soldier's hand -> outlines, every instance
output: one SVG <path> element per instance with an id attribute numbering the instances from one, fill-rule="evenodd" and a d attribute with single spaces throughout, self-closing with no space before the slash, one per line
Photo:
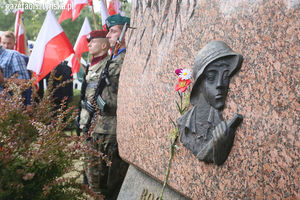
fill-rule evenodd
<path id="1" fill-rule="evenodd" d="M 225 162 L 232 147 L 236 129 L 242 121 L 243 119 L 242 115 L 236 114 L 235 115 L 232 119 L 227 121 L 223 121 L 216 126 L 212 133 L 213 135 L 213 149 L 214 147 L 213 155 L 214 164 L 220 165 Z"/>
<path id="2" fill-rule="evenodd" d="M 212 133 L 215 143 L 216 142 L 226 137 L 227 131 L 227 123 L 224 121 L 220 121 L 222 122 L 218 124 L 215 128 Z"/>

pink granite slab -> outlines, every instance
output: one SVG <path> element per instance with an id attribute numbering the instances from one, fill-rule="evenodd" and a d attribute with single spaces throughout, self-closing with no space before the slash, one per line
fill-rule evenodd
<path id="1" fill-rule="evenodd" d="M 128 32 L 127 39 L 128 49 L 121 73 L 118 100 L 118 119 L 117 136 L 121 157 L 161 182 L 167 168 L 170 146 L 168 135 L 173 128 L 170 119 L 176 120 L 179 115 L 174 102 L 179 99 L 174 89 L 177 79 L 174 70 L 178 68 L 192 68 L 195 57 L 200 49 L 211 40 L 223 40 L 234 50 L 241 53 L 245 58 L 240 72 L 231 81 L 225 109 L 223 113 L 225 119 L 231 118 L 235 112 L 244 115 L 244 121 L 237 131 L 233 148 L 226 162 L 221 166 L 209 165 L 199 161 L 195 156 L 178 141 L 179 150 L 176 150 L 168 183 L 175 190 L 192 199 L 300 199 L 299 188 L 299 152 L 300 148 L 299 135 L 299 69 L 300 63 L 299 0 L 286 0 L 262 1 L 252 0 L 238 1 L 234 0 L 164 1 L 141 0 L 132 2 L 131 20 L 133 26 L 137 28 Z"/>

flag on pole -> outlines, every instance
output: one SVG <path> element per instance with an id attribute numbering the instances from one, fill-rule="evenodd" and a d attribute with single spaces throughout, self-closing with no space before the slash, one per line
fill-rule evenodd
<path id="1" fill-rule="evenodd" d="M 15 29 L 15 36 L 17 36 L 19 31 L 19 28 L 21 16 L 22 13 L 23 15 L 24 11 L 20 9 L 17 10 L 15 10 L 16 17 L 14 31 Z"/>
<path id="2" fill-rule="evenodd" d="M 15 33 L 14 33 L 16 38 L 15 45 L 14 49 L 23 54 L 26 54 L 27 56 L 27 50 L 26 46 L 27 46 L 25 34 L 25 30 L 21 15 L 24 13 L 22 9 L 21 11 L 20 9 L 15 11 L 16 16 L 15 27 Z"/>
<path id="3" fill-rule="evenodd" d="M 102 25 L 103 29 L 107 31 L 105 21 L 109 15 L 106 5 L 104 2 L 104 0 L 100 0 L 100 10 L 102 22 Z"/>
<path id="4" fill-rule="evenodd" d="M 61 14 L 58 22 L 60 23 L 65 20 L 71 18 L 73 22 L 80 14 L 81 9 L 87 5 L 92 5 L 92 0 L 68 0 L 65 6 L 65 8 L 62 12 Z"/>
<path id="5" fill-rule="evenodd" d="M 119 0 L 111 0 L 109 1 L 108 12 L 110 16 L 113 15 L 118 14 L 120 11 L 120 5 Z"/>
<path id="6" fill-rule="evenodd" d="M 58 22 L 60 23 L 65 20 L 71 18 L 72 18 L 72 7 L 71 0 L 68 0 L 66 5 L 65 6 L 65 7 L 61 14 Z"/>
<path id="7" fill-rule="evenodd" d="M 87 36 L 92 30 L 87 17 L 86 16 L 84 22 L 80 31 L 74 47 L 75 53 L 80 61 L 81 59 L 82 52 L 83 53 L 88 51 L 88 43 L 86 38 Z M 77 59 L 75 55 L 72 55 L 71 59 L 72 71 L 72 75 L 79 72 L 80 66 L 80 64 Z"/>
<path id="8" fill-rule="evenodd" d="M 50 10 L 49 10 L 44 21 L 37 38 L 31 55 L 27 67 L 28 69 L 34 71 L 38 83 L 42 79 L 49 73 L 67 57 L 74 52 L 71 42 L 69 40 L 53 14 Z"/>
<path id="9" fill-rule="evenodd" d="M 20 21 L 18 35 L 16 35 L 16 41 L 15 50 L 25 55 L 28 55 L 27 46 L 27 42 L 26 38 L 25 29 L 22 18 Z"/>

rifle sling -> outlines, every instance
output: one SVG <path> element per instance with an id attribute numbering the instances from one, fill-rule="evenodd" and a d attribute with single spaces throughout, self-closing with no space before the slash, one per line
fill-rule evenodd
<path id="1" fill-rule="evenodd" d="M 94 95 L 93 102 L 93 103 L 96 102 L 98 95 L 100 95 L 101 96 L 104 89 L 106 85 L 105 76 L 106 71 L 108 77 L 108 69 L 113 57 L 113 53 L 111 57 L 106 64 L 104 69 L 102 70 L 98 84 Z M 94 116 L 94 113 L 89 113 L 89 117 L 86 126 L 84 128 L 84 132 L 88 133 L 87 132 L 89 129 L 91 125 L 92 120 Z"/>
<path id="2" fill-rule="evenodd" d="M 99 94 L 101 96 L 104 89 L 106 85 L 105 78 L 105 76 L 107 76 L 108 79 L 108 72 L 109 65 L 110 65 L 112 61 L 113 55 L 112 55 L 110 59 L 106 62 L 105 68 L 102 70 L 101 74 L 95 94 L 93 100 L 94 98 L 94 102 L 95 102 Z M 107 73 L 106 75 L 105 74 L 106 73 Z"/>
<path id="3" fill-rule="evenodd" d="M 87 86 L 86 79 L 87 74 L 89 70 L 90 65 L 87 65 L 86 70 L 86 74 L 84 75 L 81 89 L 80 97 L 79 106 L 79 110 L 77 122 L 78 122 L 76 129 L 76 132 L 79 137 L 80 133 L 80 123 L 79 125 L 80 120 L 80 116 L 82 108 L 81 105 L 81 101 L 85 99 L 85 94 Z"/>

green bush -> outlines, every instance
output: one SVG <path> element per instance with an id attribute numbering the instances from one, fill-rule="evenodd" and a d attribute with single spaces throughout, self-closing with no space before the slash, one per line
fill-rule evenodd
<path id="1" fill-rule="evenodd" d="M 0 96 L 0 200 L 15 200 L 20 199 L 27 200 L 40 200 L 38 199 L 61 200 L 86 199 L 88 195 L 95 196 L 90 190 L 81 183 L 76 182 L 81 172 L 75 177 L 69 177 L 64 175 L 68 173 L 77 170 L 74 166 L 74 161 L 82 159 L 84 153 L 92 153 L 94 152 L 85 145 L 85 137 L 68 136 L 64 133 L 64 129 L 73 121 L 77 113 L 73 107 L 67 108 L 64 107 L 64 102 L 59 110 L 53 110 L 53 104 L 51 100 L 51 95 L 47 94 L 37 103 L 34 102 L 31 109 L 25 109 L 23 103 L 21 96 L 22 89 L 16 86 L 13 86 L 3 92 Z"/>

